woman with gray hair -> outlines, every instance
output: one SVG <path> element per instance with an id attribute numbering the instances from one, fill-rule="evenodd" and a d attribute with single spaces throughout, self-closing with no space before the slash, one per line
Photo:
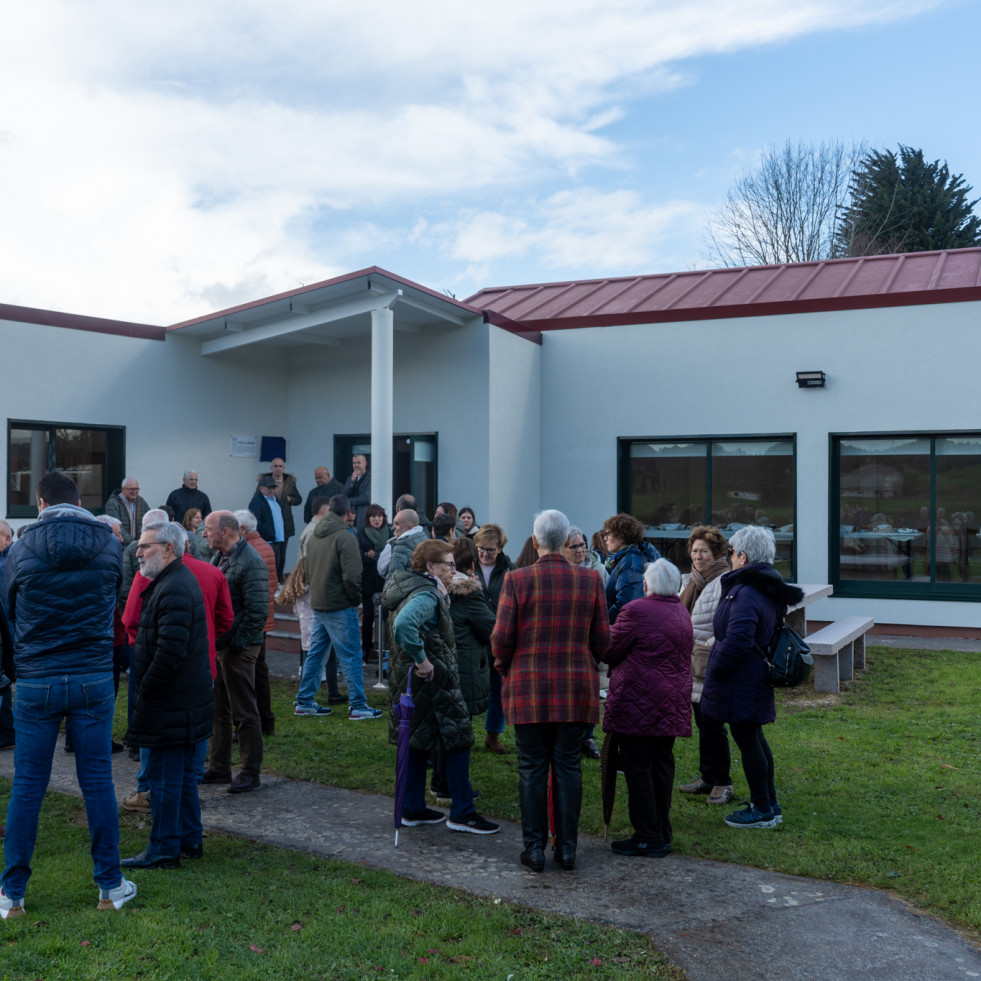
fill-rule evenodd
<path id="1" fill-rule="evenodd" d="M 702 716 L 728 725 L 740 752 L 751 798 L 746 807 L 723 818 L 728 826 L 738 828 L 772 828 L 783 820 L 775 789 L 773 757 L 761 727 L 775 721 L 774 693 L 767 681 L 766 663 L 758 648 L 767 649 L 788 606 L 800 602 L 804 595 L 798 587 L 786 584 L 773 566 L 776 542 L 769 528 L 745 525 L 730 538 L 732 571 L 721 577 L 721 597 L 713 621 L 715 640 L 709 656 L 701 701 Z"/>
<path id="2" fill-rule="evenodd" d="M 691 651 L 694 642 L 690 615 L 677 594 L 682 584 L 679 569 L 663 558 L 647 566 L 644 572 L 644 597 L 625 604 L 612 627 L 612 643 L 604 659 L 611 666 L 610 685 L 603 723 L 604 731 L 618 736 L 620 764 L 627 781 L 629 817 L 635 832 L 631 838 L 612 842 L 613 853 L 633 857 L 665 857 L 670 851 L 672 832 L 669 815 L 675 768 L 673 748 L 675 738 L 691 736 L 690 704 L 692 687 Z"/>

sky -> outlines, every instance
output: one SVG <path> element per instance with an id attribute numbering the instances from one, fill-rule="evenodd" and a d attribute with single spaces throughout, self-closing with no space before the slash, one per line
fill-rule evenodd
<path id="1" fill-rule="evenodd" d="M 946 162 L 981 194 L 981 138 L 976 124 L 981 4 L 973 0 L 501 0 L 493 4 L 382 0 L 367 5 L 331 0 L 142 0 L 33 0 L 29 5 L 0 1 L 0 303 L 166 325 L 374 265 L 462 300 L 483 287 L 709 268 L 705 226 L 733 182 L 756 164 L 763 148 L 792 141 L 864 141 L 883 150 L 904 143 Z"/>

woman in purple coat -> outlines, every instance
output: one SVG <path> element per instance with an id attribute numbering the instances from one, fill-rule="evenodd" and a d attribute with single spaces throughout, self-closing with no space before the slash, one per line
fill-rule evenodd
<path id="1" fill-rule="evenodd" d="M 635 831 L 631 838 L 613 842 L 612 851 L 618 855 L 663 857 L 670 852 L 671 830 L 669 815 L 675 768 L 673 749 L 675 737 L 691 737 L 691 705 L 693 629 L 690 616 L 677 594 L 682 584 L 678 568 L 661 558 L 645 569 L 643 583 L 644 597 L 625 604 L 612 627 L 612 642 L 605 659 L 611 667 L 610 686 L 604 714 L 603 730 L 618 736 L 621 767 L 627 780 L 629 817 Z"/>

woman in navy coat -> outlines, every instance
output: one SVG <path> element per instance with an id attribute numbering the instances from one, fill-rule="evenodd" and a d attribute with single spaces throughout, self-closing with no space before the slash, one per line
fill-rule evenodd
<path id="1" fill-rule="evenodd" d="M 775 720 L 774 692 L 767 680 L 767 668 L 759 647 L 766 651 L 788 606 L 799 603 L 804 594 L 798 587 L 785 583 L 773 566 L 775 543 L 771 530 L 760 526 L 745 526 L 729 539 L 733 571 L 721 578 L 721 596 L 713 622 L 715 642 L 709 656 L 701 702 L 702 715 L 721 723 L 728 723 L 732 737 L 739 748 L 752 800 L 746 808 L 724 817 L 730 827 L 771 828 L 783 820 L 775 789 L 773 757 L 761 727 Z"/>

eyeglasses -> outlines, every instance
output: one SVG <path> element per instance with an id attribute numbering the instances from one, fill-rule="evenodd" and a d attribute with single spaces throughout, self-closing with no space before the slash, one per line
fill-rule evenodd
<path id="1" fill-rule="evenodd" d="M 451 560 L 441 560 L 433 564 L 438 565 L 442 565 L 454 570 L 456 569 L 455 561 Z"/>
<path id="2" fill-rule="evenodd" d="M 138 543 L 136 549 L 137 552 L 144 551 L 148 550 L 155 546 L 163 543 L 158 542 L 154 542 L 144 543 Z"/>
<path id="3" fill-rule="evenodd" d="M 500 550 L 495 547 L 485 547 L 477 546 L 478 553 L 486 555 L 496 555 Z"/>
<path id="4" fill-rule="evenodd" d="M 586 545 L 584 541 L 579 543 L 569 545 L 570 550 L 576 551 L 581 550 L 586 550 Z"/>

